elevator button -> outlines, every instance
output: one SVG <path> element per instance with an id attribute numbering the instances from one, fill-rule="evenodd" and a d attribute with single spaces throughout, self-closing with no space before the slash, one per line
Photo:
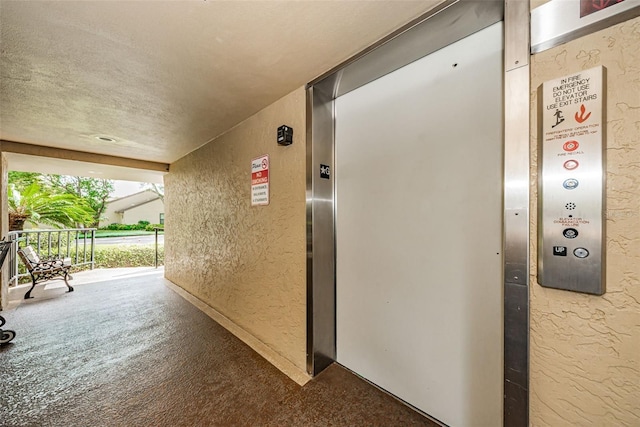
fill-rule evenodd
<path id="1" fill-rule="evenodd" d="M 575 160 L 569 160 L 565 162 L 564 161 L 563 167 L 568 170 L 572 170 L 576 169 L 579 165 L 579 162 Z"/>
<path id="2" fill-rule="evenodd" d="M 565 238 L 572 239 L 577 237 L 579 233 L 578 232 L 575 228 L 568 228 L 562 231 Z"/>
<path id="3" fill-rule="evenodd" d="M 572 140 L 570 141 L 568 141 L 563 144 L 563 150 L 569 152 L 575 151 L 579 146 L 579 145 L 578 141 Z"/>
<path id="4" fill-rule="evenodd" d="M 569 190 L 577 188 L 579 184 L 578 180 L 573 178 L 569 178 L 571 179 L 568 179 L 563 182 L 563 186 L 564 188 Z"/>
<path id="5" fill-rule="evenodd" d="M 583 248 L 576 248 L 573 252 L 576 257 L 581 258 L 585 258 L 589 256 L 589 252 L 587 249 Z"/>

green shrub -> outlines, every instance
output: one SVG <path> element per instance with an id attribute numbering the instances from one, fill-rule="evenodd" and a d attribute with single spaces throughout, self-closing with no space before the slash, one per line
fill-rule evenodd
<path id="1" fill-rule="evenodd" d="M 122 231 L 141 230 L 149 230 L 147 229 L 150 225 L 149 221 L 144 221 L 140 220 L 137 224 L 123 224 L 113 223 L 105 227 L 100 228 L 100 230 Z"/>
<path id="2" fill-rule="evenodd" d="M 148 224 L 145 228 L 146 231 L 155 231 L 155 228 L 159 228 L 160 230 L 158 231 L 162 231 L 164 227 L 164 225 L 160 224 Z"/>
<path id="3" fill-rule="evenodd" d="M 96 245 L 94 254 L 95 268 L 109 268 L 130 267 L 155 266 L 155 245 Z M 163 266 L 164 258 L 164 245 L 158 245 L 158 264 Z M 78 262 L 83 262 L 84 258 L 84 253 L 81 248 L 78 254 Z M 23 273 L 27 272 L 21 261 L 19 263 L 19 272 Z M 75 248 L 69 255 L 73 262 L 75 262 Z M 90 248 L 87 248 L 87 261 L 90 261 Z M 60 255 L 63 259 L 68 254 L 64 253 Z M 85 266 L 76 267 L 83 270 Z M 55 252 L 52 256 L 56 256 Z M 86 268 L 90 268 L 87 264 Z"/>
<path id="4" fill-rule="evenodd" d="M 108 268 L 131 267 L 155 266 L 155 245 L 138 245 L 118 246 L 98 245 L 95 250 L 95 268 Z M 158 261 L 159 265 L 163 265 L 164 261 L 164 246 L 158 246 Z"/>
<path id="5" fill-rule="evenodd" d="M 122 230 L 127 230 L 131 229 L 129 227 L 131 226 L 124 224 L 113 223 L 105 227 L 100 228 L 100 230 L 109 230 L 113 231 Z"/>

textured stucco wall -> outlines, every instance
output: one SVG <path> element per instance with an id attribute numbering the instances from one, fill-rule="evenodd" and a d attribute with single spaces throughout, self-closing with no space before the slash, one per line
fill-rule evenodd
<path id="1" fill-rule="evenodd" d="M 543 288 L 536 281 L 536 234 L 535 213 L 532 227 L 530 324 L 530 375 L 531 387 L 530 404 L 531 424 L 535 426 L 640 426 L 640 28 L 640 17 L 532 56 L 531 68 L 532 110 L 531 140 L 532 156 L 532 212 L 536 213 L 536 153 L 537 147 L 536 88 L 545 81 L 601 65 L 608 69 L 607 128 L 607 229 L 606 238 L 607 260 L 607 293 L 601 297 Z"/>
<path id="2" fill-rule="evenodd" d="M 302 87 L 248 119 L 225 134 L 171 165 L 170 172 L 165 178 L 166 241 L 165 274 L 168 279 L 208 304 L 302 370 L 306 364 L 306 240 L 305 207 L 305 93 Z M 251 160 L 265 154 L 270 154 L 270 205 L 251 207 L 250 195 Z M 287 148 L 276 144 L 276 129 L 284 123 L 294 128 L 294 143 Z"/>

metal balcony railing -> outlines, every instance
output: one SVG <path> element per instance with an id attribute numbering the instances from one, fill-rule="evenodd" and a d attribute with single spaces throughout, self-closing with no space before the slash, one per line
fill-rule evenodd
<path id="1" fill-rule="evenodd" d="M 164 232 L 164 228 L 155 227 L 154 229 L 155 233 L 155 268 L 158 268 L 159 264 L 159 245 L 158 238 L 159 232 Z"/>
<path id="2" fill-rule="evenodd" d="M 72 266 L 81 266 L 88 265 L 92 270 L 95 264 L 95 228 L 78 228 L 76 229 L 42 230 L 34 230 L 12 231 L 8 233 L 7 240 L 13 243 L 8 255 L 9 273 L 9 286 L 15 286 L 20 278 L 29 274 L 25 271 L 21 272 L 17 252 L 18 248 L 25 247 L 31 245 L 41 258 L 50 258 L 54 257 L 71 258 Z"/>

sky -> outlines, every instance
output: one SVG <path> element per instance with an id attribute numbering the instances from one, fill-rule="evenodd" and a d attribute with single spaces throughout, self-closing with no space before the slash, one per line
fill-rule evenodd
<path id="1" fill-rule="evenodd" d="M 130 181 L 115 180 L 114 183 L 115 191 L 111 195 L 112 198 L 118 197 L 122 197 L 124 196 L 142 191 L 142 185 L 145 183 Z"/>

